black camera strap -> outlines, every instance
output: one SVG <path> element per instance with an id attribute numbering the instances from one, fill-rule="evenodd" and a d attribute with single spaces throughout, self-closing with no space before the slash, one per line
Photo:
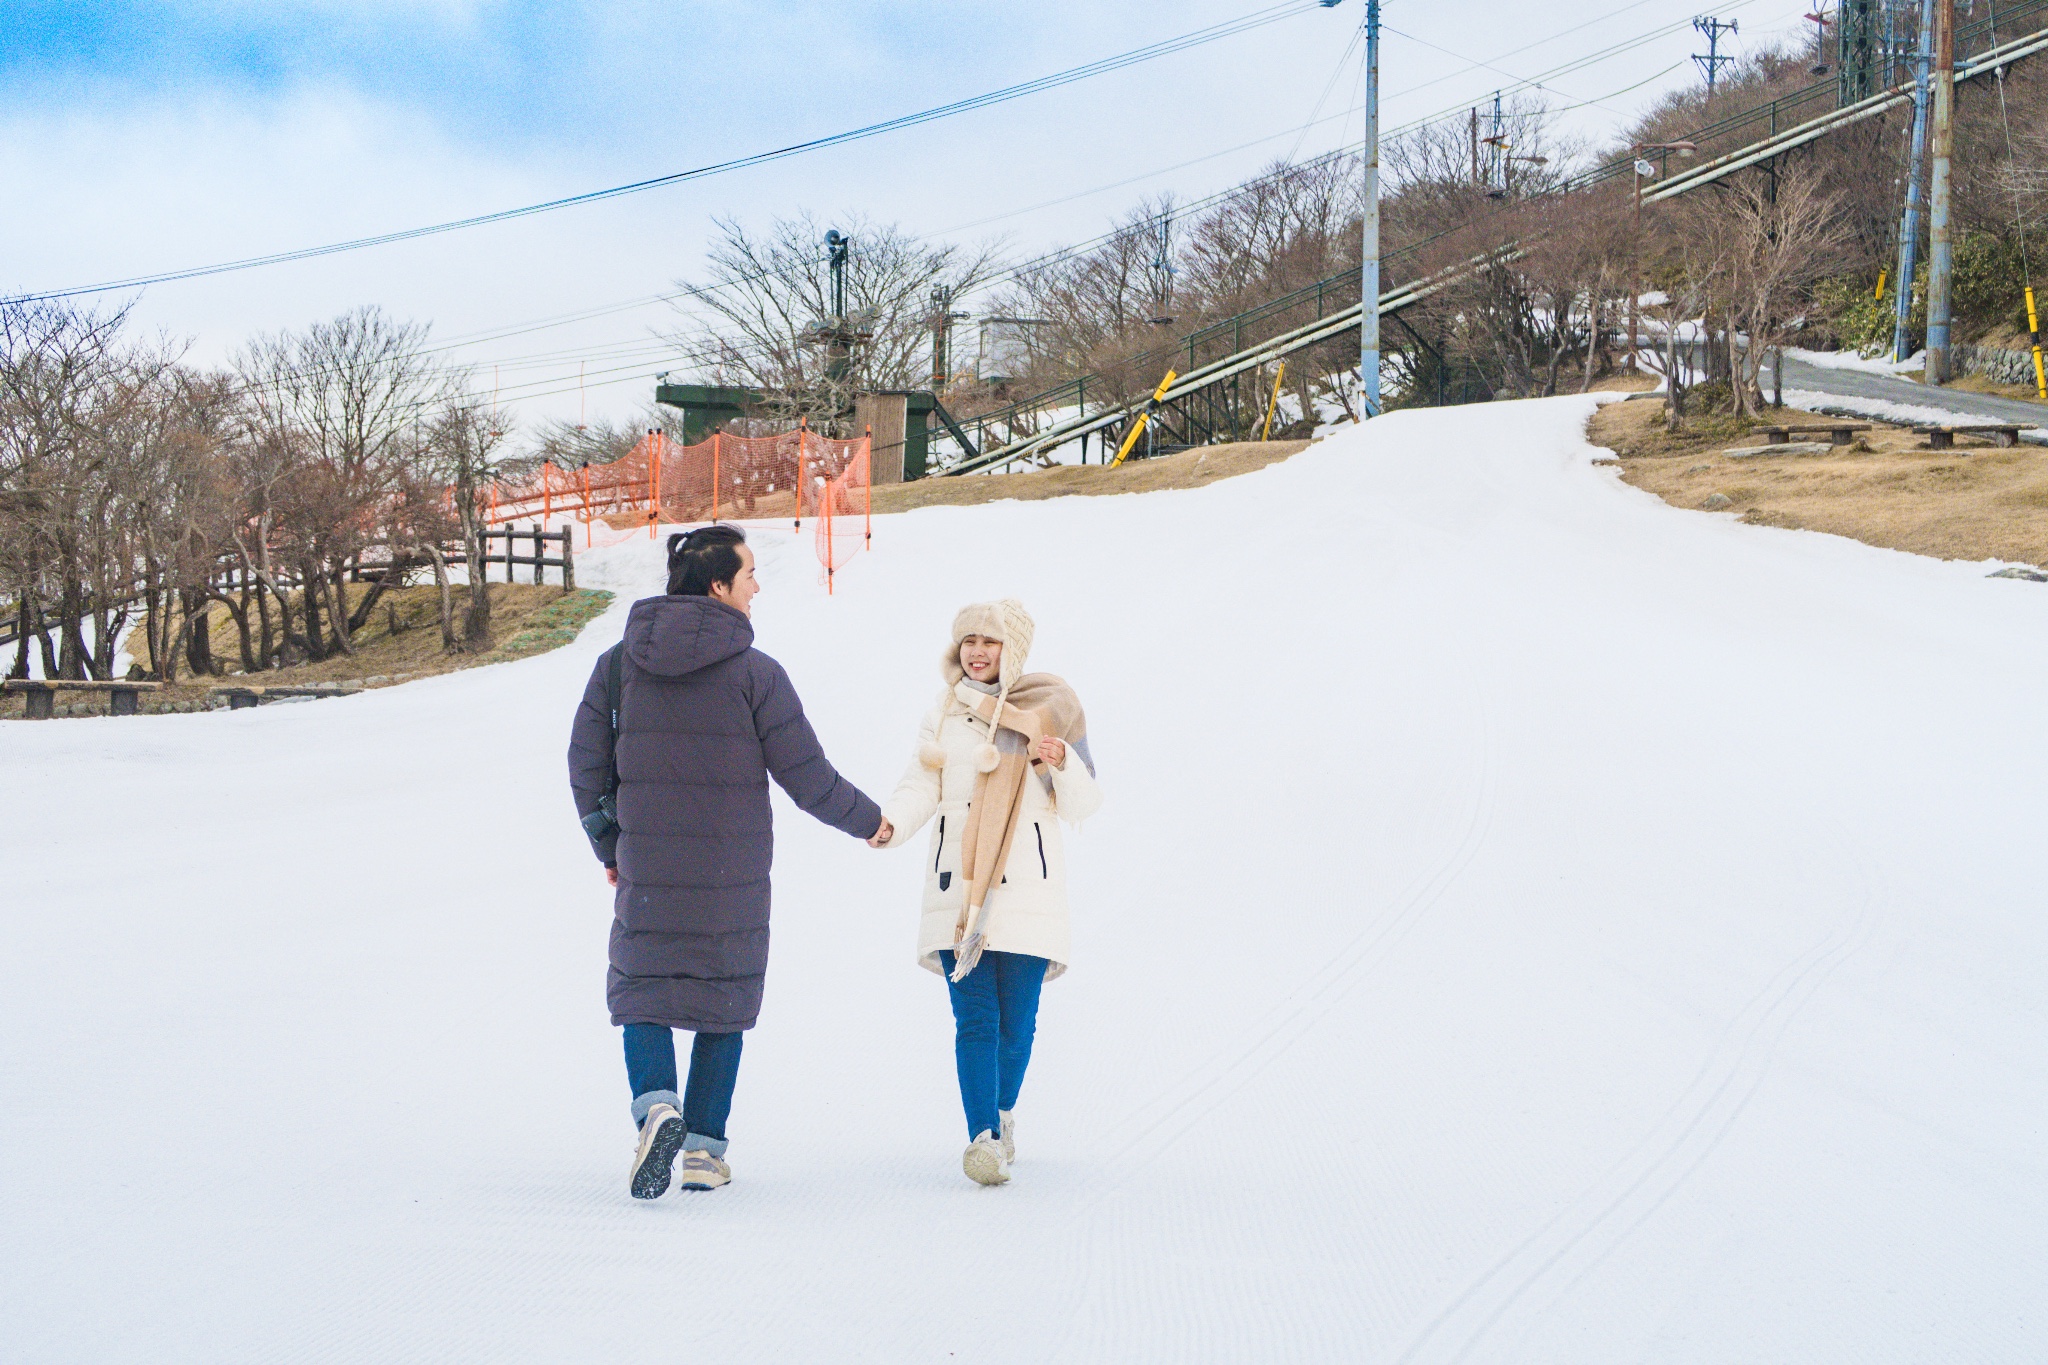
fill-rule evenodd
<path id="1" fill-rule="evenodd" d="M 621 725 L 623 653 L 624 647 L 622 642 L 609 651 L 607 695 L 611 745 L 610 750 L 610 768 L 606 793 L 601 805 L 609 818 L 616 821 L 616 798 L 620 783 L 617 754 Z"/>
<path id="2" fill-rule="evenodd" d="M 583 816 L 579 822 L 590 839 L 596 844 L 618 832 L 616 802 L 620 781 L 617 753 L 621 715 L 623 642 L 609 651 L 606 669 L 606 687 L 610 742 L 607 783 L 596 809 Z"/>

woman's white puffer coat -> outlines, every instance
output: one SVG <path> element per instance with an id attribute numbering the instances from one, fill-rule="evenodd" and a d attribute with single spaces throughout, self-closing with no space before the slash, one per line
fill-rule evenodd
<path id="1" fill-rule="evenodd" d="M 944 759 L 937 769 L 915 756 L 892 796 L 882 806 L 894 831 L 887 848 L 904 846 L 919 829 L 936 818 L 924 862 L 924 893 L 917 942 L 918 962 L 934 972 L 943 972 L 937 953 L 954 947 L 966 893 L 960 858 L 960 837 L 980 773 L 977 761 L 990 741 L 989 725 L 952 702 L 948 692 L 923 719 L 914 754 Z M 1020 811 L 1002 879 L 988 896 L 987 949 L 1048 958 L 1048 980 L 1064 972 L 1070 957 L 1069 913 L 1061 820 L 1077 825 L 1099 809 L 1102 793 L 1082 760 L 1069 746 L 1064 768 L 1035 767 L 1026 777 Z M 1041 774 L 1050 773 L 1051 792 Z"/>

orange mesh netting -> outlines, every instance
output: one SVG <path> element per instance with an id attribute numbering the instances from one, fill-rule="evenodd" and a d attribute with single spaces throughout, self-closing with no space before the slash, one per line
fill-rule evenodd
<path id="1" fill-rule="evenodd" d="M 814 533 L 816 553 L 824 568 L 829 594 L 835 573 L 871 541 L 870 448 L 868 440 L 844 443 L 857 447 L 836 475 L 818 480 L 819 493 Z"/>
<path id="2" fill-rule="evenodd" d="M 719 433 L 695 445 L 683 445 L 653 430 L 617 461 L 568 469 L 546 463 L 528 480 L 494 486 L 486 519 L 492 523 L 567 515 L 585 523 L 587 547 L 618 543 L 645 528 L 652 536 L 658 523 L 789 517 L 800 531 L 805 517 L 818 519 L 816 548 L 827 578 L 870 541 L 868 525 L 869 439 L 832 439 L 803 428 L 771 436 L 745 437 Z"/>

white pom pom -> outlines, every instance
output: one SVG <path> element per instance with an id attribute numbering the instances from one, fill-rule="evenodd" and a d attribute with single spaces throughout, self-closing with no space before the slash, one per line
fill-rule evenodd
<path id="1" fill-rule="evenodd" d="M 995 746 L 991 743 L 982 745 L 976 754 L 976 765 L 978 770 L 985 773 L 994 771 L 1000 761 L 1000 756 Z"/>
<path id="2" fill-rule="evenodd" d="M 945 767 L 946 755 L 943 747 L 934 742 L 926 742 L 919 747 L 917 756 L 921 764 L 929 769 L 940 770 Z"/>

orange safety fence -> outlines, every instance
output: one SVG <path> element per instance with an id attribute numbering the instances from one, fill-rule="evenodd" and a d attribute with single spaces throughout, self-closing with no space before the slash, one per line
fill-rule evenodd
<path id="1" fill-rule="evenodd" d="M 650 431 L 620 460 L 572 469 L 546 463 L 527 480 L 493 486 L 485 519 L 492 524 L 537 518 L 550 523 L 559 515 L 584 522 L 587 547 L 620 543 L 644 527 L 652 536 L 658 523 L 790 517 L 800 532 L 805 517 L 818 519 L 817 551 L 828 578 L 871 539 L 867 525 L 870 439 L 832 439 L 804 428 L 767 437 L 742 437 L 719 432 L 694 445 L 684 445 L 657 431 Z M 859 519 L 858 536 L 847 535 L 851 518 Z"/>
<path id="2" fill-rule="evenodd" d="M 869 441 L 863 440 L 838 474 L 820 481 L 817 518 L 813 526 L 816 554 L 824 568 L 829 595 L 836 572 L 871 542 L 871 461 Z"/>

